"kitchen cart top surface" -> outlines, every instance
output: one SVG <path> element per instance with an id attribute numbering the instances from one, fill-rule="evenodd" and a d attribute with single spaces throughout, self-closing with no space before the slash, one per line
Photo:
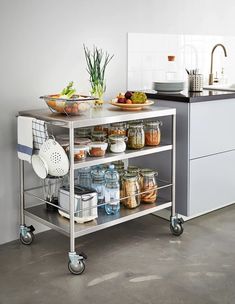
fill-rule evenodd
<path id="1" fill-rule="evenodd" d="M 157 117 L 173 115 L 176 114 L 176 109 L 167 107 L 162 107 L 155 105 L 145 108 L 139 111 L 127 111 L 121 110 L 113 106 L 106 104 L 99 108 L 93 108 L 86 113 L 80 115 L 72 116 L 67 116 L 63 114 L 52 113 L 48 108 L 41 109 L 20 111 L 19 115 L 34 117 L 42 120 L 49 121 L 53 124 L 57 124 L 63 127 L 71 127 L 77 128 L 82 127 L 99 125 L 133 120 L 153 118 Z"/>

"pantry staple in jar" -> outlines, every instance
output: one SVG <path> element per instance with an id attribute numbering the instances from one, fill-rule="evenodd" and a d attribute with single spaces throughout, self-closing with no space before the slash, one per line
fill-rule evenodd
<path id="1" fill-rule="evenodd" d="M 78 128 L 76 131 L 76 135 L 79 137 L 86 138 L 90 138 L 91 136 L 91 128 L 89 127 L 86 127 L 82 128 Z"/>
<path id="2" fill-rule="evenodd" d="M 132 124 L 128 130 L 128 148 L 133 149 L 140 149 L 144 147 L 145 143 L 145 138 L 144 129 L 142 124 Z"/>
<path id="3" fill-rule="evenodd" d="M 127 130 L 127 128 L 126 123 L 122 123 L 122 122 L 120 123 L 115 123 L 111 124 L 109 132 L 110 135 L 121 135 L 126 136 Z"/>
<path id="4" fill-rule="evenodd" d="M 145 145 L 150 146 L 156 146 L 160 144 L 161 138 L 161 134 L 160 127 L 162 124 L 162 122 L 158 121 L 148 121 L 150 122 L 146 122 L 145 127 Z"/>
<path id="5" fill-rule="evenodd" d="M 120 160 L 118 161 L 112 162 L 112 163 L 115 167 L 115 168 L 117 171 L 119 175 L 120 192 L 120 198 L 123 198 L 124 197 L 123 192 L 123 182 L 122 184 L 123 177 L 126 173 L 125 167 L 124 166 L 124 162 Z"/>
<path id="6" fill-rule="evenodd" d="M 157 173 L 152 170 L 148 169 L 144 169 L 146 170 L 141 170 L 141 179 L 140 177 L 141 183 L 141 202 L 146 203 L 152 203 L 156 202 L 157 196 L 157 184 L 156 177 Z"/>
<path id="7" fill-rule="evenodd" d="M 107 136 L 106 132 L 102 131 L 93 131 L 91 137 L 93 142 L 94 141 L 105 142 L 107 140 Z"/>
<path id="8" fill-rule="evenodd" d="M 127 137 L 122 135 L 110 135 L 109 138 L 109 147 L 111 152 L 116 153 L 121 153 L 125 151 L 126 149 L 126 145 Z"/>
<path id="9" fill-rule="evenodd" d="M 101 157 L 105 155 L 107 147 L 108 147 L 108 144 L 104 142 L 91 142 L 89 146 L 89 152 L 90 156 L 95 157 Z"/>
<path id="10" fill-rule="evenodd" d="M 98 126 L 94 126 L 93 131 L 97 132 L 95 131 L 101 131 L 105 132 L 106 136 L 108 136 L 109 132 L 109 126 L 107 125 L 96 125 Z"/>
<path id="11" fill-rule="evenodd" d="M 132 209 L 138 207 L 140 204 L 140 196 L 138 195 L 140 190 L 138 182 L 138 178 L 137 176 L 133 174 L 128 173 L 124 175 L 122 179 L 122 183 L 123 195 L 124 199 L 122 200 L 122 204 L 127 208 Z"/>

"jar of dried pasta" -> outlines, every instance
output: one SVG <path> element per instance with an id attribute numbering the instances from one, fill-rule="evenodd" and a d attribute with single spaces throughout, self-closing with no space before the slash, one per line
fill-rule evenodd
<path id="1" fill-rule="evenodd" d="M 150 169 L 143 169 L 140 174 L 141 176 L 140 181 L 141 179 L 140 185 L 141 183 L 141 190 L 140 188 L 141 194 L 141 202 L 146 203 L 155 203 L 157 198 L 157 179 L 156 181 L 157 172 L 154 171 Z"/>
<path id="2" fill-rule="evenodd" d="M 122 184 L 123 194 L 124 200 L 123 198 L 122 203 L 126 208 L 131 209 L 138 207 L 140 205 L 139 186 L 137 178 L 137 176 L 133 174 L 127 173 L 123 176 L 122 180 Z"/>
<path id="3" fill-rule="evenodd" d="M 145 127 L 145 145 L 148 146 L 156 146 L 160 144 L 161 138 L 161 134 L 160 127 L 162 124 L 162 122 L 160 121 L 148 121 L 150 122 L 146 122 Z"/>

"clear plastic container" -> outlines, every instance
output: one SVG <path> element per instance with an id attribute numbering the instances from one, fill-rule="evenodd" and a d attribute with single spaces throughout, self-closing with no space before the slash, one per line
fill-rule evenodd
<path id="1" fill-rule="evenodd" d="M 149 121 L 151 122 L 146 122 L 145 127 L 145 145 L 148 146 L 156 146 L 160 144 L 161 138 L 161 132 L 160 127 L 162 124 L 162 122 L 160 121 Z"/>
<path id="2" fill-rule="evenodd" d="M 143 124 L 134 124 L 130 126 L 128 130 L 128 148 L 131 149 L 141 149 L 144 147 L 145 143 L 145 136 L 144 131 Z"/>
<path id="3" fill-rule="evenodd" d="M 124 198 L 122 201 L 122 203 L 126 208 L 131 209 L 138 207 L 140 204 L 140 196 L 138 195 L 140 190 L 138 181 L 138 177 L 134 174 L 133 174 L 128 173 L 123 176 L 122 181 L 123 196 Z"/>
<path id="4" fill-rule="evenodd" d="M 89 152 L 90 156 L 95 157 L 101 157 L 105 155 L 108 145 L 107 143 L 103 142 L 91 142 L 89 146 Z"/>
<path id="5" fill-rule="evenodd" d="M 119 213 L 120 207 L 120 193 L 119 176 L 118 172 L 115 170 L 114 165 L 110 165 L 108 170 L 105 173 L 105 210 L 108 215 L 115 214 Z"/>

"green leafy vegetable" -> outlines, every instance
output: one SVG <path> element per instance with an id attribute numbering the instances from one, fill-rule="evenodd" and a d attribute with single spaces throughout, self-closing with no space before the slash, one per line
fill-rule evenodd
<path id="1" fill-rule="evenodd" d="M 87 72 L 89 73 L 90 77 L 90 81 L 92 90 L 92 94 L 97 94 L 98 96 L 102 96 L 106 89 L 105 78 L 105 71 L 108 64 L 110 62 L 114 55 L 110 56 L 106 51 L 104 54 L 104 51 L 94 46 L 92 51 L 91 51 L 84 45 L 83 44 L 84 49 L 87 66 Z"/>
<path id="2" fill-rule="evenodd" d="M 69 99 L 70 98 L 75 94 L 76 90 L 77 89 L 73 88 L 74 83 L 72 80 L 61 92 L 62 97 Z"/>

